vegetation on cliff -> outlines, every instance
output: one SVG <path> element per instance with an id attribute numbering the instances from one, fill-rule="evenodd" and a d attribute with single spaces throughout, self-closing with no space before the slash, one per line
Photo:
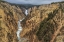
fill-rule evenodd
<path id="1" fill-rule="evenodd" d="M 52 11 L 50 14 L 49 12 L 48 18 L 45 18 L 41 23 L 38 31 L 36 35 L 37 35 L 39 40 L 43 40 L 44 38 L 44 41 L 42 42 L 50 42 L 50 41 L 52 37 L 51 37 L 55 30 L 54 29 L 54 25 L 55 24 L 51 23 L 51 19 L 53 19 L 53 18 L 56 14 L 57 12 L 58 14 L 58 10 L 54 10 L 52 14 Z"/>

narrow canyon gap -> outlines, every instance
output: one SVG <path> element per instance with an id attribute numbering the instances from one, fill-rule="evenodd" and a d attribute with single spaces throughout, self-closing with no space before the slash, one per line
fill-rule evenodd
<path id="1" fill-rule="evenodd" d="M 18 27 L 17 36 L 19 41 L 21 41 L 20 32 L 22 32 L 23 28 L 22 29 L 21 23 L 25 18 L 21 19 L 18 21 Z M 28 10 L 26 8 L 25 10 L 25 14 L 27 17 L 28 13 Z"/>

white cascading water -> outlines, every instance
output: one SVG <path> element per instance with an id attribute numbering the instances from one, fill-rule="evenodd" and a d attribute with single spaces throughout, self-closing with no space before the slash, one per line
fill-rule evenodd
<path id="1" fill-rule="evenodd" d="M 22 28 L 21 23 L 24 18 L 23 19 L 18 21 L 18 28 L 17 35 L 19 41 L 20 39 L 20 33 L 22 30 Z"/>
<path id="2" fill-rule="evenodd" d="M 24 17 L 21 21 L 21 18 L 18 22 L 18 28 L 17 35 L 19 42 L 21 40 L 20 36 L 20 32 L 22 32 L 22 28 L 23 29 L 21 25 L 21 23 L 24 19 Z M 28 13 L 28 10 L 25 10 L 25 14 L 27 17 Z"/>
<path id="3" fill-rule="evenodd" d="M 28 14 L 28 10 L 26 8 L 25 13 L 26 17 Z"/>

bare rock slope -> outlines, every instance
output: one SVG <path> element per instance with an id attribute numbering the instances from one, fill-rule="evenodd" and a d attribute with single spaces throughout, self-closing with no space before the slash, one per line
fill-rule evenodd
<path id="1" fill-rule="evenodd" d="M 64 3 L 62 2 L 60 3 L 54 3 L 46 5 L 42 5 L 38 7 L 35 6 L 29 9 L 30 13 L 29 14 L 25 19 L 25 21 L 24 19 L 22 23 L 21 23 L 23 27 L 23 32 L 21 32 L 21 37 L 24 37 L 29 39 L 29 42 L 64 42 L 63 40 L 64 38 L 59 41 L 58 35 L 59 36 L 61 36 L 61 38 L 64 37 L 64 28 L 63 30 L 64 26 L 64 5 L 63 7 Z"/>
<path id="2" fill-rule="evenodd" d="M 0 2 L 0 42 L 18 42 L 17 39 L 17 35 L 16 34 L 18 26 L 17 28 L 18 23 L 17 25 L 19 18 L 21 19 L 25 16 L 22 12 L 21 8 L 17 7 L 14 5 L 12 5 L 8 3 L 4 2 Z"/>
<path id="3" fill-rule="evenodd" d="M 23 25 L 21 25 L 23 28 L 23 30 L 20 35 L 22 37 L 20 38 L 25 38 L 28 39 L 24 41 L 28 41 L 27 40 L 30 42 L 64 42 L 64 2 L 57 3 L 47 4 L 41 5 L 37 7 L 37 6 L 32 7 L 28 9 L 28 14 L 29 15 L 25 16 L 23 11 L 19 6 L 8 4 L 10 3 L 4 2 L 0 2 L 0 42 L 18 42 L 16 33 L 17 31 L 18 25 L 17 27 L 18 23 L 17 23 L 19 19 L 26 18 L 20 23 Z M 24 39 L 20 39 L 22 40 Z"/>

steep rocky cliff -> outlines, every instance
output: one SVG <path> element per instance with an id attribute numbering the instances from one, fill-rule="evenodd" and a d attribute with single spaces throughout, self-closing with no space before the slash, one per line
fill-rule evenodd
<path id="1" fill-rule="evenodd" d="M 18 26 L 17 28 L 18 23 L 17 25 L 19 19 L 22 19 L 24 16 L 25 18 L 25 16 L 22 11 L 20 7 L 19 9 L 18 5 L 17 7 L 14 5 L 12 5 L 6 2 L 0 2 L 0 42 L 18 42 L 17 39 L 17 35 L 16 34 Z"/>
<path id="2" fill-rule="evenodd" d="M 26 18 L 20 23 L 23 25 L 21 25 L 23 29 L 20 35 L 21 37 L 21 41 L 19 42 L 22 42 L 25 38 L 25 41 L 27 42 L 27 40 L 30 42 L 64 42 L 64 2 L 58 3 L 46 4 L 38 6 L 34 6 L 28 9 L 28 14 L 26 17 L 24 14 L 23 9 L 22 9 L 18 6 L 14 5 L 16 4 L 13 5 L 6 2 L 0 2 L 0 42 L 18 42 L 18 40 L 16 39 L 18 39 L 16 34 L 18 26 L 17 27 L 18 23 L 18 20 L 24 18 Z M 22 39 L 23 37 L 24 39 Z"/>
<path id="3" fill-rule="evenodd" d="M 35 6 L 29 9 L 30 12 L 29 15 L 25 18 L 25 20 L 23 20 L 23 22 L 20 23 L 22 24 L 23 27 L 23 31 L 21 32 L 21 37 L 24 37 L 29 39 L 29 42 L 64 42 L 63 40 L 64 39 L 64 29 L 63 29 L 64 28 L 64 6 L 63 5 L 64 5 L 63 1 L 62 3 L 52 3 L 52 4 L 49 4 L 47 5 L 47 4 L 46 5 L 42 5 L 38 7 Z M 60 38 L 62 38 L 61 40 L 59 40 L 58 36 L 62 36 Z M 63 37 L 63 38 L 62 37 Z"/>

